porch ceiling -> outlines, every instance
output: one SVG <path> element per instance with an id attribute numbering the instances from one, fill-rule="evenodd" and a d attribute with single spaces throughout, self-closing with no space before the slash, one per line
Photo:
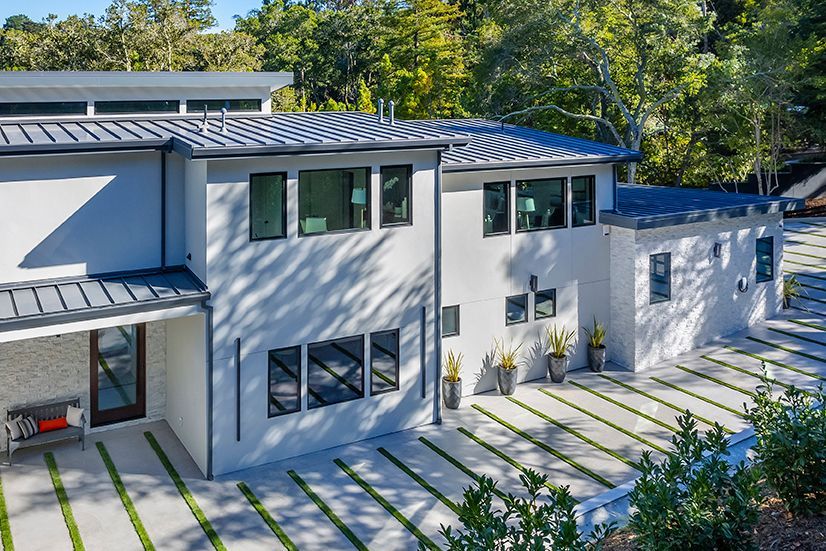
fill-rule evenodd
<path id="1" fill-rule="evenodd" d="M 130 314 L 196 304 L 208 298 L 210 294 L 205 285 L 185 267 L 113 273 L 69 278 L 42 280 L 0 285 L 0 332 L 31 328 L 91 319 L 98 317 Z"/>

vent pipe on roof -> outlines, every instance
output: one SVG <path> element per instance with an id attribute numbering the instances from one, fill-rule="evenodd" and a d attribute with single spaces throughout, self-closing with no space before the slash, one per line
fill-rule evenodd
<path id="1" fill-rule="evenodd" d="M 378 116 L 378 122 L 380 123 L 384 122 L 384 102 L 383 98 L 379 98 L 378 101 L 378 110 L 377 108 Z"/>
<path id="2" fill-rule="evenodd" d="M 221 108 L 221 127 L 220 132 L 225 134 L 227 133 L 226 120 L 227 110 L 225 107 Z"/>
<path id="3" fill-rule="evenodd" d="M 389 100 L 389 114 L 390 124 L 393 125 L 395 124 L 394 109 L 395 104 L 393 100 Z"/>
<path id="4" fill-rule="evenodd" d="M 209 128 L 208 126 L 207 113 L 207 108 L 205 104 L 204 107 L 203 118 L 202 123 L 199 128 L 199 132 L 204 133 L 208 132 Z"/>

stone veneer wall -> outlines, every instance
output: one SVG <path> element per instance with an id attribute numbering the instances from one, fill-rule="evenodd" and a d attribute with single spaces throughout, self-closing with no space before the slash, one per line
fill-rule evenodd
<path id="1" fill-rule="evenodd" d="M 4 423 L 7 409 L 21 405 L 41 403 L 80 397 L 82 407 L 88 411 L 90 400 L 90 342 L 89 332 L 77 332 L 55 336 L 43 337 L 5 343 L 0 343 L 0 414 Z M 96 432 L 130 424 L 136 424 L 164 418 L 166 411 L 166 324 L 162 321 L 147 323 L 146 359 L 147 363 L 147 415 L 144 419 L 92 429 Z M 0 452 L 6 449 L 5 428 L 0 437 Z"/>

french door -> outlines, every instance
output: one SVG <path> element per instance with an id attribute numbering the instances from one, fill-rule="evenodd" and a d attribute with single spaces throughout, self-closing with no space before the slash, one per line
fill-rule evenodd
<path id="1" fill-rule="evenodd" d="M 115 423 L 145 416 L 146 328 L 145 324 L 112 327 L 90 331 L 90 363 L 91 427 Z"/>

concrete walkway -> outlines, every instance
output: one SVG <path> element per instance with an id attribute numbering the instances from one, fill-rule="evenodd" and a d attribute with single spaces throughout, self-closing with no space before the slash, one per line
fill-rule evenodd
<path id="1" fill-rule="evenodd" d="M 420 541 L 440 543 L 439 525 L 458 524 L 452 508 L 476 476 L 486 474 L 498 480 L 502 491 L 520 493 L 519 470 L 529 467 L 548 474 L 551 485 L 569 485 L 575 498 L 584 501 L 636 477 L 639 452 L 648 449 L 659 455 L 667 448 L 676 427 L 675 418 L 687 409 L 702 418 L 701 429 L 719 421 L 733 434 L 747 427 L 741 413 L 759 379 L 762 360 L 770 376 L 784 383 L 809 388 L 826 379 L 826 256 L 826 222 L 786 222 L 789 237 L 786 270 L 796 272 L 812 292 L 785 315 L 637 374 L 610 368 L 602 375 L 577 370 L 562 384 L 539 381 L 520 385 L 511 400 L 494 392 L 466 398 L 459 411 L 446 411 L 442 426 L 428 426 L 235 473 L 211 482 L 202 480 L 188 455 L 164 422 L 97 435 L 106 446 L 152 542 L 157 549 L 208 549 L 214 547 L 142 432 L 152 431 L 225 547 L 232 549 L 249 550 L 283 548 L 278 536 L 238 487 L 240 481 L 260 500 L 261 508 L 299 549 L 350 549 L 362 545 L 370 549 L 415 549 Z M 84 453 L 72 443 L 52 448 L 80 534 L 87 549 L 141 549 L 140 541 L 93 442 Z M 72 549 L 72 545 L 41 451 L 20 452 L 13 467 L 0 466 L 0 472 L 15 550 Z"/>

